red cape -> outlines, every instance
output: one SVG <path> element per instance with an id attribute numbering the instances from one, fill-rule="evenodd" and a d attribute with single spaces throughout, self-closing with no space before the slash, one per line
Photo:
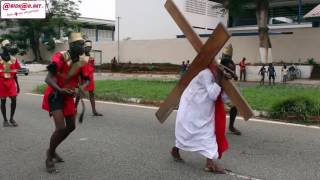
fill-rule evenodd
<path id="1" fill-rule="evenodd" d="M 213 121 L 215 121 L 215 132 L 218 149 L 219 159 L 221 159 L 223 152 L 225 152 L 228 148 L 228 143 L 225 135 L 226 131 L 226 113 L 224 107 L 224 103 L 220 94 L 215 102 L 215 115 Z M 212 64 L 208 66 L 210 67 L 209 68 L 213 74 L 214 76 L 218 66 Z"/>

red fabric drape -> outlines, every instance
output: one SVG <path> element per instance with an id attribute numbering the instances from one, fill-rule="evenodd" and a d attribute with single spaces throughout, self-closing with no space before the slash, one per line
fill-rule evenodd
<path id="1" fill-rule="evenodd" d="M 219 159 L 221 159 L 223 152 L 225 152 L 228 148 L 228 143 L 225 135 L 226 131 L 226 113 L 224 107 L 224 103 L 220 94 L 215 102 L 215 116 L 213 120 L 215 123 L 215 127 L 214 131 L 216 136 L 217 146 L 218 144 L 218 149 Z M 217 66 L 212 64 L 208 66 L 210 67 L 209 68 L 213 74 L 214 76 L 217 69 Z"/>

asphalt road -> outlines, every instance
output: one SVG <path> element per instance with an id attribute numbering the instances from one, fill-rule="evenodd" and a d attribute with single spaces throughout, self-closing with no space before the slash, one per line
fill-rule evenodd
<path id="1" fill-rule="evenodd" d="M 20 78 L 22 92 L 19 97 L 16 118 L 20 126 L 16 128 L 6 128 L 0 127 L 0 179 L 9 180 L 35 180 L 39 179 L 76 180 L 132 179 L 238 179 L 243 178 L 229 175 L 216 175 L 204 172 L 205 159 L 196 153 L 181 153 L 187 163 L 182 164 L 174 162 L 168 154 L 174 142 L 174 125 L 175 113 L 162 125 L 158 123 L 154 115 L 156 109 L 115 104 L 111 103 L 97 103 L 98 110 L 103 113 L 104 117 L 92 117 L 89 104 L 84 123 L 78 126 L 75 132 L 59 147 L 58 151 L 67 162 L 57 165 L 59 174 L 47 174 L 44 167 L 45 154 L 53 128 L 52 121 L 45 112 L 41 110 L 41 103 L 42 97 L 27 94 L 35 84 L 43 83 L 43 77 L 35 76 L 29 76 Z M 248 122 L 238 121 L 238 127 L 244 132 L 242 136 L 227 135 L 231 147 L 220 162 L 227 168 L 239 174 L 260 179 L 285 180 L 320 180 L 320 174 L 320 137 L 320 129 L 303 127 L 299 127 L 261 122 L 250 121 Z"/>

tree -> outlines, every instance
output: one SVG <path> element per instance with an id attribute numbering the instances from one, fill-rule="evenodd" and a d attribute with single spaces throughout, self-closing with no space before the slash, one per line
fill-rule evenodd
<path id="1" fill-rule="evenodd" d="M 80 16 L 79 9 L 80 0 L 47 0 L 46 3 L 46 19 L 27 19 L 7 20 L 4 22 L 2 27 L 0 26 L 1 29 L 6 29 L 10 32 L 1 36 L 3 38 L 7 38 L 12 40 L 16 42 L 19 49 L 26 50 L 30 47 L 34 55 L 34 61 L 43 61 L 40 50 L 40 43 L 47 43 L 49 50 L 54 48 L 55 43 L 53 43 L 55 38 L 60 39 L 61 37 L 61 32 L 64 32 L 63 36 L 68 35 L 69 32 L 78 27 L 78 24 L 74 21 Z"/>
<path id="2" fill-rule="evenodd" d="M 254 6 L 256 10 L 256 14 L 260 44 L 260 51 L 261 61 L 264 63 L 268 62 L 269 56 L 271 56 L 271 47 L 272 49 L 271 42 L 269 37 L 268 18 L 269 0 L 209 0 L 215 2 L 220 3 L 223 8 L 227 9 L 230 14 L 235 16 L 242 12 L 242 11 L 248 7 L 253 6 Z"/>

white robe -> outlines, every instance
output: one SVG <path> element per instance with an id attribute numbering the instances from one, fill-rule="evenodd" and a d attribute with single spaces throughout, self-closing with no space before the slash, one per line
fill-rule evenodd
<path id="1" fill-rule="evenodd" d="M 176 147 L 182 150 L 187 151 L 197 152 L 201 154 L 207 158 L 214 159 L 218 159 L 218 150 L 215 133 L 214 132 L 215 124 L 213 119 L 215 115 L 214 104 L 215 106 L 215 101 L 219 95 L 222 88 L 216 83 L 213 75 L 209 69 L 205 69 L 198 74 L 190 83 L 183 93 L 181 98 L 176 120 L 175 134 L 176 138 Z"/>

